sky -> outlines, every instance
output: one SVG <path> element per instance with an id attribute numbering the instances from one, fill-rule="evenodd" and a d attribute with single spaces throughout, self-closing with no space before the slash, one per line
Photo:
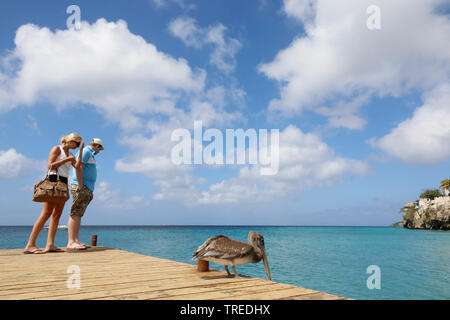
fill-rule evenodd
<path id="1" fill-rule="evenodd" d="M 88 225 L 301 225 L 324 226 L 385 226 L 401 220 L 400 207 L 417 199 L 424 189 L 439 187 L 440 181 L 449 177 L 450 151 L 450 3 L 444 0 L 272 0 L 232 0 L 34 1 L 1 1 L 0 9 L 0 225 L 32 225 L 39 215 L 42 205 L 31 201 L 34 184 L 45 176 L 49 151 L 64 136 L 76 131 L 88 143 L 93 137 L 102 138 L 105 149 L 97 156 L 98 176 L 93 199 L 81 223 Z M 263 131 L 279 133 L 270 137 L 270 149 L 260 144 L 226 149 L 226 131 L 239 129 L 254 132 L 259 140 Z M 173 150 L 182 143 L 173 137 L 178 128 L 191 135 L 193 146 L 182 150 L 203 155 L 199 163 L 176 163 Z M 206 146 L 215 148 L 209 155 L 219 157 L 238 150 L 258 153 L 257 162 L 250 162 L 250 155 L 240 163 L 207 162 Z M 261 174 L 264 164 L 260 155 L 276 149 L 276 170 L 271 174 Z M 194 135 L 194 123 L 200 123 L 204 132 L 214 133 L 214 138 Z M 70 199 L 66 204 L 60 224 L 66 224 L 71 203 Z"/>

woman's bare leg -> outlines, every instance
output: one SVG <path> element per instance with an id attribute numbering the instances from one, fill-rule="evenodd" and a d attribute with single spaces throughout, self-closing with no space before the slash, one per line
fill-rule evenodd
<path id="1" fill-rule="evenodd" d="M 52 213 L 51 220 L 49 225 L 47 241 L 45 252 L 58 251 L 63 251 L 55 246 L 54 243 L 55 238 L 60 218 L 64 208 L 65 203 L 61 203 L 63 204 L 56 204 Z"/>
<path id="2" fill-rule="evenodd" d="M 36 240 L 40 232 L 44 226 L 49 217 L 51 216 L 55 206 L 55 204 L 46 202 L 44 202 L 42 208 L 41 213 L 39 217 L 36 221 L 34 225 L 27 244 L 24 250 L 27 251 L 32 251 L 38 249 L 36 245 Z"/>

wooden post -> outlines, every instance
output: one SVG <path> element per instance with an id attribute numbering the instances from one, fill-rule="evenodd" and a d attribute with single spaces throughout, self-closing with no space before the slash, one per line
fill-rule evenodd
<path id="1" fill-rule="evenodd" d="M 92 235 L 91 244 L 92 247 L 97 246 L 97 235 Z"/>
<path id="2" fill-rule="evenodd" d="M 209 270 L 209 261 L 202 260 L 198 260 L 198 263 L 197 270 L 201 272 L 208 272 Z"/>
<path id="3" fill-rule="evenodd" d="M 200 272 L 208 272 L 209 270 L 209 262 L 204 260 L 198 260 L 197 270 Z M 194 254 L 196 254 L 196 251 L 194 251 Z"/>

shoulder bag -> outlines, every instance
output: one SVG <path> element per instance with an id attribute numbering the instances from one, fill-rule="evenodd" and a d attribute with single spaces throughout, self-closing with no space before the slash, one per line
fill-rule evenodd
<path id="1" fill-rule="evenodd" d="M 62 203 L 66 202 L 69 198 L 69 193 L 68 186 L 64 183 L 60 181 L 58 170 L 57 170 L 57 181 L 52 183 L 49 179 L 49 175 L 50 169 L 47 174 L 44 180 L 42 180 L 35 184 L 34 188 L 34 192 L 32 200 L 36 202 L 43 202 Z"/>

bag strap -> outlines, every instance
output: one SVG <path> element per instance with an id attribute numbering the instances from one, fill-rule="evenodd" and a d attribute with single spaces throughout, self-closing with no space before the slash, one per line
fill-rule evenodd
<path id="1" fill-rule="evenodd" d="M 50 167 L 48 171 L 47 170 L 46 179 L 50 178 L 49 177 L 50 170 L 51 172 L 52 170 L 52 165 L 50 165 Z M 57 181 L 60 181 L 59 172 L 57 167 L 56 170 L 55 169 L 57 176 Z"/>

